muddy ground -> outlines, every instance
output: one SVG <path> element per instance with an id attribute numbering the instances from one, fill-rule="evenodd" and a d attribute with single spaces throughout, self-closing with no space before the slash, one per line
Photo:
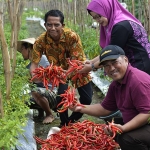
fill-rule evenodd
<path id="1" fill-rule="evenodd" d="M 43 139 L 46 139 L 47 137 L 47 135 L 51 127 L 55 127 L 59 126 L 60 122 L 60 120 L 56 113 L 53 113 L 54 117 L 55 115 L 55 119 L 52 123 L 47 125 L 43 124 L 42 125 L 42 120 L 35 120 L 35 135 Z M 93 85 L 93 98 L 92 102 L 93 104 L 102 101 L 102 100 L 104 96 L 100 90 L 93 84 L 92 87 Z M 95 117 L 89 116 L 85 114 L 84 114 L 82 118 L 81 117 L 80 121 L 87 120 L 94 121 L 92 122 L 99 123 L 103 123 L 103 120 L 100 119 Z M 37 111 L 34 110 L 34 116 L 36 116 L 37 115 Z M 38 150 L 40 150 L 40 146 L 38 145 L 37 144 Z"/>

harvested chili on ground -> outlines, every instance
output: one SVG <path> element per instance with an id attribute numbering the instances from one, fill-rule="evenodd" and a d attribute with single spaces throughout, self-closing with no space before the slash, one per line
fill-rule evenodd
<path id="1" fill-rule="evenodd" d="M 46 139 L 44 140 L 37 137 L 35 137 L 36 142 L 40 144 L 41 146 L 41 150 L 115 150 L 119 148 L 119 145 L 114 141 L 112 137 L 105 134 L 103 129 L 108 125 L 104 124 L 96 124 L 90 121 L 86 120 L 82 122 L 80 122 L 74 123 L 67 126 L 63 126 L 59 132 L 55 134 L 51 134 L 48 139 Z M 119 128 L 117 131 L 115 127 L 115 134 L 117 134 L 120 130 Z M 113 124 L 110 123 L 112 127 L 113 127 Z"/>

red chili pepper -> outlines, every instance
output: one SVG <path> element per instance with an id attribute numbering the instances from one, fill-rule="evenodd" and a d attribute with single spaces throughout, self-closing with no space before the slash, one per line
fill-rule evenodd
<path id="1" fill-rule="evenodd" d="M 78 105 L 79 106 L 86 107 L 82 104 L 77 103 L 77 99 L 75 97 L 75 88 L 74 88 L 70 86 L 69 86 L 67 90 L 66 89 L 65 93 L 60 95 L 61 98 L 62 96 L 62 100 L 57 106 L 57 108 L 61 106 L 62 104 L 62 106 L 59 110 L 58 108 L 58 112 L 62 112 L 66 111 L 69 107 L 69 106 L 73 106 Z"/>
<path id="2" fill-rule="evenodd" d="M 67 71 L 66 75 L 70 77 L 70 78 L 73 83 L 73 84 L 77 82 L 78 79 L 83 86 L 84 84 L 83 77 L 88 75 L 88 73 L 86 73 L 82 74 L 77 72 L 82 69 L 84 67 L 84 63 L 81 61 L 77 60 L 73 60 L 67 59 L 67 61 L 69 65 L 69 69 Z"/>
<path id="3" fill-rule="evenodd" d="M 67 76 L 65 74 L 66 71 L 62 69 L 63 68 L 57 66 L 53 66 L 53 62 L 51 65 L 45 68 L 41 66 L 38 68 L 37 68 L 33 71 L 35 75 L 33 77 L 31 80 L 32 82 L 35 78 L 40 79 L 41 79 L 45 87 L 48 89 L 48 85 L 51 84 L 52 84 L 52 90 L 55 86 L 58 87 L 59 85 L 59 83 L 64 83 L 62 84 L 66 83 Z"/>
<path id="4" fill-rule="evenodd" d="M 60 132 L 51 135 L 49 139 L 43 140 L 39 138 L 36 137 L 35 140 L 36 138 L 37 143 L 41 144 L 41 150 L 64 150 L 113 150 L 117 148 L 119 148 L 119 146 L 111 137 L 107 135 L 103 132 L 103 128 L 106 127 L 106 124 L 96 124 L 93 122 L 86 120 L 82 122 L 72 123 L 74 124 L 70 123 L 69 126 L 63 126 L 60 131 Z M 96 135 L 94 132 L 94 130 L 96 127 L 97 131 L 98 130 Z"/>

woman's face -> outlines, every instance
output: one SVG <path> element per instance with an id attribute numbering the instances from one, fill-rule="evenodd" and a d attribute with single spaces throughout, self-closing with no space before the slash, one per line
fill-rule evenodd
<path id="1" fill-rule="evenodd" d="M 104 27 L 108 25 L 108 19 L 107 18 L 100 15 L 94 12 L 90 12 L 90 14 L 93 18 L 95 20 L 102 26 L 104 26 Z"/>

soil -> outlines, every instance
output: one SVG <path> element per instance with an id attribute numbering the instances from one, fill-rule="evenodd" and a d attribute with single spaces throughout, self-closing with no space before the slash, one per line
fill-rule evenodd
<path id="1" fill-rule="evenodd" d="M 51 127 L 55 127 L 59 126 L 60 122 L 60 120 L 56 113 L 54 111 L 53 114 L 55 116 L 55 120 L 50 124 L 45 125 L 45 124 L 42 123 L 42 119 L 40 120 L 35 120 L 35 136 L 36 136 L 42 139 L 46 139 L 49 131 Z M 103 93 L 93 84 L 92 87 L 93 85 L 93 93 L 92 104 L 96 103 L 101 102 L 104 97 Z M 99 118 L 98 118 L 84 114 L 82 118 L 78 121 L 88 120 L 92 121 L 96 123 L 104 123 L 104 121 Z M 37 111 L 35 109 L 34 112 L 34 116 L 37 115 Z M 40 146 L 38 145 L 37 144 L 38 150 L 40 150 Z"/>

